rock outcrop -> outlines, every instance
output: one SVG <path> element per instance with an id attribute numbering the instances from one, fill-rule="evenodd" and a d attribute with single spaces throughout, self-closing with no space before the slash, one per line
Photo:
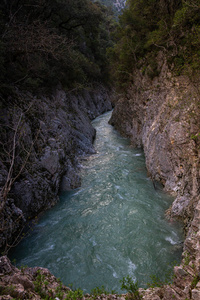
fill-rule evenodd
<path id="1" fill-rule="evenodd" d="M 200 120 L 199 116 L 200 110 L 200 92 L 198 88 L 199 84 L 198 80 L 184 76 L 174 76 L 169 70 L 164 56 L 160 53 L 158 60 L 160 74 L 152 80 L 141 70 L 135 70 L 134 77 L 134 83 L 129 89 L 125 96 L 121 97 L 117 102 L 113 113 L 110 122 L 121 134 L 129 137 L 133 145 L 137 147 L 143 147 L 145 153 L 147 170 L 153 181 L 158 181 L 162 182 L 164 189 L 174 195 L 175 199 L 167 214 L 169 218 L 177 217 L 183 221 L 186 234 L 186 239 L 184 245 L 183 260 L 181 266 L 175 268 L 175 284 L 172 292 L 169 286 L 162 296 L 157 295 L 148 298 L 146 293 L 145 299 L 200 299 L 198 282 L 199 280 L 200 264 L 199 257 L 200 248 L 199 241 L 200 230 L 199 225 L 200 216 L 199 212 L 200 190 Z M 191 283 L 196 278 L 195 285 Z"/>
<path id="2" fill-rule="evenodd" d="M 0 184 L 3 207 L 0 211 L 1 224 L 0 239 L 0 248 L 19 241 L 21 230 L 29 220 L 33 219 L 40 213 L 54 205 L 58 200 L 58 194 L 59 190 L 69 190 L 80 186 L 80 178 L 78 174 L 79 166 L 79 157 L 93 153 L 95 152 L 92 144 L 95 137 L 95 130 L 91 124 L 91 120 L 106 111 L 112 108 L 109 92 L 100 85 L 96 90 L 91 91 L 85 90 L 78 94 L 67 94 L 61 89 L 57 90 L 52 97 L 34 97 L 30 94 L 24 93 L 17 91 L 16 96 L 9 99 L 0 106 L 1 126 L 1 155 Z"/>
<path id="3" fill-rule="evenodd" d="M 106 295 L 105 294 L 99 295 L 92 295 L 86 294 L 85 296 L 80 289 L 73 291 L 69 288 L 65 286 L 54 276 L 50 273 L 48 269 L 36 267 L 34 268 L 22 267 L 24 268 L 19 269 L 12 265 L 8 258 L 5 255 L 0 258 L 0 300 L 15 299 L 30 299 L 37 300 L 41 299 L 56 300 L 62 300 L 66 299 L 71 300 L 76 299 L 89 300 L 93 299 L 104 300 L 110 299 L 111 300 L 125 300 L 125 295 L 118 295 L 114 294 Z"/>
<path id="4" fill-rule="evenodd" d="M 198 82 L 186 76 L 174 76 L 169 70 L 164 57 L 160 54 L 159 61 L 160 75 L 152 80 L 137 69 L 134 75 L 134 83 L 129 89 L 126 95 L 119 98 L 116 104 L 110 123 L 115 126 L 121 134 L 128 136 L 135 147 L 143 147 L 145 152 L 147 169 L 152 180 L 162 182 L 166 191 L 170 192 L 175 196 L 175 200 L 167 213 L 168 218 L 180 218 L 184 223 L 186 238 L 184 244 L 181 265 L 174 268 L 174 279 L 172 284 L 157 288 L 151 288 L 146 290 L 140 289 L 140 294 L 143 300 L 200 299 L 200 152 L 200 113 Z M 13 182 L 11 188 L 11 192 L 5 204 L 2 220 L 7 222 L 1 235 L 1 245 L 5 244 L 13 234 L 23 227 L 29 217 L 32 218 L 40 212 L 52 206 L 58 199 L 58 192 L 60 188 L 67 190 L 79 186 L 80 180 L 77 172 L 80 157 L 94 152 L 92 142 L 95 136 L 95 131 L 89 121 L 104 111 L 111 109 L 109 96 L 105 90 L 99 90 L 94 93 L 85 92 L 81 95 L 67 95 L 59 89 L 53 97 L 38 99 L 21 93 L 21 106 L 10 105 L 9 109 L 1 108 L 1 119 L 7 130 L 1 132 L 3 149 L 13 149 L 13 140 L 16 136 L 15 167 L 12 171 Z M 61 285 L 48 270 L 40 268 L 28 268 L 19 270 L 11 265 L 7 258 L 3 256 L 0 263 L 0 286 L 1 294 L 0 299 L 43 299 L 45 293 L 52 293 L 47 296 L 56 299 L 58 290 L 62 298 L 68 295 L 69 289 Z M 0 185 L 4 187 L 11 167 L 12 155 L 12 150 L 10 156 L 11 160 L 1 162 Z M 103 295 L 97 299 L 125 299 L 126 295 Z M 92 297 L 87 295 L 83 299 Z"/>
<path id="5" fill-rule="evenodd" d="M 200 190 L 200 176 L 199 172 L 200 160 L 200 137 L 199 133 L 200 129 L 200 121 L 199 114 L 200 110 L 199 95 L 196 83 L 192 81 L 185 76 L 180 76 L 174 77 L 168 70 L 166 62 L 161 67 L 160 76 L 152 80 L 137 71 L 134 77 L 134 85 L 130 87 L 126 96 L 120 99 L 117 103 L 110 121 L 120 132 L 123 135 L 130 137 L 132 144 L 138 147 L 143 147 L 145 153 L 147 169 L 152 179 L 162 182 L 166 190 L 176 195 L 176 199 L 172 206 L 171 212 L 173 216 L 179 216 L 184 218 L 190 205 L 195 206 L 198 201 L 195 200 Z"/>
<path id="6" fill-rule="evenodd" d="M 66 296 L 70 289 L 62 285 L 60 281 L 53 276 L 48 270 L 48 269 L 36 267 L 34 268 L 21 268 L 21 270 L 12 265 L 9 260 L 5 255 L 0 258 L 0 300 L 13 299 L 52 299 L 57 297 L 61 295 Z"/>
<path id="7" fill-rule="evenodd" d="M 125 8 L 126 2 L 126 0 L 115 0 L 113 4 L 116 8 L 119 12 L 120 11 Z"/>

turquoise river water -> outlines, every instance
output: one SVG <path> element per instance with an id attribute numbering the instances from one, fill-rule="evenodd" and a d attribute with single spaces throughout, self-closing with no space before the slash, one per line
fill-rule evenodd
<path id="1" fill-rule="evenodd" d="M 63 192 L 60 196 L 60 201 L 55 207 L 43 214 L 30 236 L 23 240 L 13 252 L 11 259 L 15 258 L 18 265 L 39 266 L 46 267 L 66 285 L 70 284 L 87 292 L 98 286 L 104 285 L 106 289 L 121 292 L 119 280 L 128 275 L 139 282 L 139 286 L 145 286 L 145 283 L 150 281 L 150 275 L 156 275 L 163 279 L 166 273 L 170 270 L 172 262 L 181 260 L 181 242 L 183 238 L 180 225 L 166 220 L 164 215 L 166 210 L 170 205 L 173 199 L 160 189 L 154 189 L 152 182 L 147 176 L 144 154 L 142 150 L 132 148 L 128 139 L 121 137 L 108 123 L 111 113 L 109 112 L 99 117 L 92 122 L 97 131 L 97 136 L 94 144 L 97 152 L 82 163 L 82 186 L 71 192 Z"/>

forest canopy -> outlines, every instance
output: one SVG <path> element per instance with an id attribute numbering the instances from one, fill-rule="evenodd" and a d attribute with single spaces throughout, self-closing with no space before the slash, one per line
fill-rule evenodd
<path id="1" fill-rule="evenodd" d="M 109 51 L 112 62 L 112 72 L 115 76 L 115 79 L 119 87 L 125 88 L 131 81 L 134 68 L 142 68 L 143 74 L 147 74 L 152 79 L 159 74 L 159 71 L 156 60 L 159 51 L 163 51 L 168 61 L 169 67 L 178 75 L 185 73 L 192 75 L 200 70 L 200 0 L 174 0 L 170 1 L 166 0 L 128 0 L 126 8 L 119 20 L 119 24 L 114 36 L 115 42 L 115 46 Z"/>
<path id="2" fill-rule="evenodd" d="M 5 90 L 9 86 L 17 85 L 21 88 L 32 90 L 37 90 L 45 87 L 49 88 L 61 83 L 64 88 L 68 89 L 98 81 L 107 82 L 109 74 L 108 69 L 108 61 L 106 53 L 106 48 L 112 46 L 110 34 L 114 25 L 113 16 L 110 10 L 98 2 L 94 2 L 87 0 L 5 0 L 0 3 L 0 65 L 1 71 L 0 76 L 1 86 L 1 90 Z"/>
<path id="3" fill-rule="evenodd" d="M 24 89 L 37 91 L 45 88 L 56 87 L 60 82 L 64 89 L 71 90 L 78 87 L 84 87 L 96 82 L 108 83 L 112 80 L 123 90 L 131 81 L 134 68 L 142 68 L 142 72 L 152 79 L 160 73 L 156 60 L 159 50 L 164 52 L 169 65 L 178 76 L 185 72 L 192 74 L 199 72 L 200 66 L 200 0 L 127 0 L 125 8 L 119 18 L 117 26 L 112 10 L 100 3 L 110 4 L 111 0 L 94 1 L 84 0 L 5 0 L 0 2 L 0 74 L 1 90 L 6 91 L 8 87 L 17 86 Z"/>

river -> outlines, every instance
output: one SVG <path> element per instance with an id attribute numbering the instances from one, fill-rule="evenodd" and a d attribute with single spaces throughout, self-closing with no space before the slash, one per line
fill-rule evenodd
<path id="1" fill-rule="evenodd" d="M 31 234 L 17 246 L 11 256 L 16 259 L 18 265 L 39 266 L 46 267 L 66 285 L 72 284 L 76 288 L 80 288 L 87 292 L 98 286 L 104 285 L 106 289 L 121 292 L 119 280 L 128 275 L 139 282 L 139 286 L 143 286 L 150 281 L 150 276 L 155 275 L 162 279 L 171 268 L 174 261 L 180 262 L 182 249 L 180 245 L 183 238 L 182 230 L 180 224 L 170 222 L 165 219 L 165 211 L 170 205 L 173 198 L 162 191 L 161 187 L 155 189 L 151 180 L 147 177 L 144 154 L 142 150 L 133 148 L 128 139 L 121 137 L 108 122 L 111 114 L 110 112 L 99 117 L 92 122 L 97 131 L 97 135 L 94 145 L 97 153 L 82 162 L 82 186 L 74 191 L 61 193 L 59 203 L 49 211 L 45 212 Z"/>

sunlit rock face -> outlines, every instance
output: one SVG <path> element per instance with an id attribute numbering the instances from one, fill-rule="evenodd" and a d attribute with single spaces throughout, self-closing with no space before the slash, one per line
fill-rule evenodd
<path id="1" fill-rule="evenodd" d="M 118 11 L 122 11 L 120 10 L 124 9 L 126 2 L 126 0 L 114 0 L 114 5 Z"/>
<path id="2" fill-rule="evenodd" d="M 118 16 L 122 11 L 125 7 L 127 0 L 100 0 L 100 2 L 104 5 L 108 7 L 111 7 L 112 8 L 115 15 Z M 98 0 L 92 0 L 95 2 Z"/>

